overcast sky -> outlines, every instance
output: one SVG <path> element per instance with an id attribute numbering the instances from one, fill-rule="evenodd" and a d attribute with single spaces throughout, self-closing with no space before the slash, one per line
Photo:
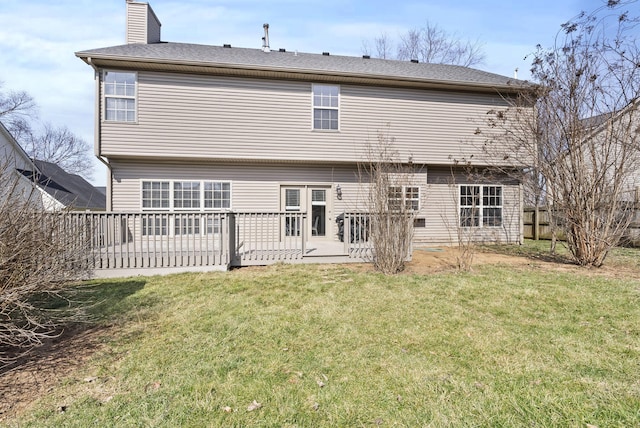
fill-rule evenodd
<path id="1" fill-rule="evenodd" d="M 162 41 L 180 42 L 260 48 L 264 23 L 270 23 L 270 47 L 316 53 L 326 51 L 336 55 L 362 55 L 362 40 L 372 38 L 384 32 L 393 38 L 409 29 L 423 26 L 427 21 L 461 37 L 481 41 L 487 60 L 477 68 L 512 77 L 515 68 L 519 68 L 519 79 L 529 79 L 529 60 L 524 59 L 539 44 L 550 46 L 560 25 L 584 10 L 590 11 L 604 4 L 605 0 L 542 0 L 522 2 L 499 0 L 429 0 L 425 1 L 327 0 L 150 0 L 151 5 L 162 24 Z M 30 93 L 38 103 L 40 120 L 59 126 L 66 125 L 75 133 L 93 144 L 94 89 L 93 70 L 73 55 L 77 51 L 123 44 L 125 35 L 125 0 L 0 0 L 0 81 L 4 82 L 3 90 L 24 90 Z M 106 181 L 106 170 L 97 160 L 93 184 L 104 185 Z"/>

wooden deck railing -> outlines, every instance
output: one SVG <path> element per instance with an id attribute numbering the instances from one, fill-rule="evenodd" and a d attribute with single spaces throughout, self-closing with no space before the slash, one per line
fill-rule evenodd
<path id="1" fill-rule="evenodd" d="M 347 212 L 343 214 L 343 222 L 338 227 L 338 234 L 344 245 L 344 252 L 351 258 L 357 258 L 369 261 L 373 256 L 373 247 L 370 239 L 371 235 L 371 217 L 369 213 L 353 212 Z"/>
<path id="2" fill-rule="evenodd" d="M 67 236 L 73 236 L 87 247 L 86 263 L 95 269 L 166 268 L 212 266 L 224 266 L 268 263 L 272 261 L 301 259 L 305 255 L 306 229 L 306 213 L 276 212 L 244 212 L 240 213 L 226 212 L 213 213 L 191 212 L 139 212 L 135 213 L 97 212 L 71 212 L 62 214 Z"/>

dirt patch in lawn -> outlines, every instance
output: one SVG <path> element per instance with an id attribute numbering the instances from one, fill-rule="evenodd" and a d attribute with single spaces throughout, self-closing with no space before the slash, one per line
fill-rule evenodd
<path id="1" fill-rule="evenodd" d="M 0 422 L 8 420 L 17 414 L 32 402 L 50 392 L 64 379 L 72 375 L 98 350 L 102 343 L 101 338 L 106 333 L 106 329 L 88 328 L 84 325 L 74 325 L 68 327 L 58 336 L 47 341 L 41 346 L 35 349 L 28 354 L 19 358 L 10 366 L 0 369 Z"/>

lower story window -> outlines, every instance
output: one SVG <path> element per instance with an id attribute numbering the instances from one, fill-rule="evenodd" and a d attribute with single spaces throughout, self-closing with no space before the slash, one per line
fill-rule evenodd
<path id="1" fill-rule="evenodd" d="M 403 203 L 405 209 L 411 211 L 418 211 L 420 207 L 420 189 L 416 186 L 390 186 L 388 194 L 388 204 L 390 210 L 400 210 Z"/>
<path id="2" fill-rule="evenodd" d="M 480 227 L 480 225 L 487 227 L 497 227 L 502 226 L 502 186 L 482 185 L 461 185 L 459 189 L 460 201 L 459 211 L 460 219 L 460 226 L 465 227 Z"/>
<path id="3" fill-rule="evenodd" d="M 167 235 L 167 215 L 152 215 L 150 216 L 146 216 L 142 218 L 142 236 L 156 236 Z"/>
<path id="4" fill-rule="evenodd" d="M 206 210 L 231 209 L 231 182 L 205 181 L 175 181 L 143 181 L 141 198 L 143 210 Z"/>
<path id="5" fill-rule="evenodd" d="M 170 181 L 146 181 L 142 183 L 142 209 L 168 209 L 170 206 Z"/>
<path id="6" fill-rule="evenodd" d="M 200 222 L 201 220 L 199 216 L 180 214 L 176 214 L 174 231 L 175 235 L 181 235 L 200 234 Z"/>

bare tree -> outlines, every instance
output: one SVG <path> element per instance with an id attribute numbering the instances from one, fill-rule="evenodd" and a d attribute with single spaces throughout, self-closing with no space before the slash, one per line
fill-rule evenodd
<path id="1" fill-rule="evenodd" d="M 583 13 L 563 25 L 552 48 L 544 50 L 540 45 L 533 56 L 532 75 L 539 85 L 522 99 L 514 101 L 509 109 L 489 111 L 488 120 L 493 132 L 488 133 L 485 147 L 487 154 L 494 158 L 508 157 L 526 169 L 541 186 L 536 199 L 546 200 L 556 214 L 567 241 L 567 246 L 576 262 L 581 265 L 601 266 L 611 248 L 618 244 L 631 219 L 630 205 L 634 174 L 640 165 L 640 119 L 637 100 L 640 93 L 640 50 L 634 34 L 640 21 L 637 17 L 632 17 L 622 8 L 636 1 L 612 1 L 591 13 Z M 526 106 L 536 104 L 537 118 L 526 113 Z"/>
<path id="2" fill-rule="evenodd" d="M 411 245 L 413 237 L 413 219 L 416 208 L 414 194 L 419 194 L 418 188 L 412 185 L 413 170 L 412 166 L 402 162 L 398 153 L 394 147 L 394 138 L 390 136 L 388 130 L 378 132 L 376 141 L 369 145 L 366 161 L 359 164 L 360 181 L 368 187 L 369 199 L 367 205 L 367 210 L 369 214 L 369 237 L 373 245 L 373 263 L 376 269 L 385 274 L 395 274 L 403 270 L 407 259 L 411 251 Z"/>
<path id="3" fill-rule="evenodd" d="M 2 81 L 0 81 L 0 120 L 7 128 L 13 136 L 33 159 L 45 160 L 57 164 L 68 172 L 81 175 L 88 179 L 93 178 L 93 165 L 90 144 L 70 131 L 66 126 L 56 127 L 50 124 L 38 125 L 36 121 L 37 117 L 37 109 L 36 104 L 32 97 L 25 91 L 2 91 Z"/>
<path id="4" fill-rule="evenodd" d="M 434 24 L 427 22 L 423 28 L 414 28 L 399 36 L 395 57 L 399 60 L 408 60 L 415 59 L 421 62 L 460 65 L 469 67 L 481 64 L 485 59 L 480 41 L 463 40 L 455 34 L 451 34 Z M 376 48 L 376 57 L 388 59 L 392 58 L 392 42 L 385 32 L 378 37 L 374 38 L 374 44 Z M 371 55 L 371 50 L 367 49 L 365 53 Z M 362 45 L 368 47 L 366 40 Z"/>
<path id="5" fill-rule="evenodd" d="M 27 118 L 34 118 L 36 111 L 36 104 L 32 97 L 25 91 L 7 91 L 3 90 L 3 82 L 0 80 L 0 120 L 14 136 L 19 133 L 18 131 L 23 128 Z"/>
<path id="6" fill-rule="evenodd" d="M 40 344 L 44 340 L 57 334 L 59 325 L 75 318 L 80 314 L 76 311 L 55 309 L 54 301 L 63 302 L 70 298 L 71 284 L 89 274 L 90 270 L 86 255 L 88 250 L 89 236 L 81 223 L 72 221 L 63 213 L 46 213 L 35 189 L 24 177 L 18 176 L 14 167 L 8 162 L 0 166 L 0 179 L 3 185 L 0 191 L 0 367 L 9 363 L 17 356 Z"/>
<path id="7" fill-rule="evenodd" d="M 66 126 L 58 127 L 54 127 L 50 124 L 45 124 L 40 133 L 35 133 L 31 130 L 23 131 L 21 141 L 25 150 L 32 158 L 44 160 L 58 165 L 66 171 L 70 173 L 78 174 L 90 179 L 93 173 L 93 166 L 91 156 L 91 149 L 90 144 L 70 131 Z"/>
<path id="8" fill-rule="evenodd" d="M 393 49 L 392 42 L 390 38 L 387 33 L 381 33 L 379 36 L 374 38 L 373 43 L 375 51 L 375 54 L 372 54 L 372 49 L 368 40 L 363 40 L 362 47 L 363 55 L 367 55 L 382 59 L 393 59 Z"/>

